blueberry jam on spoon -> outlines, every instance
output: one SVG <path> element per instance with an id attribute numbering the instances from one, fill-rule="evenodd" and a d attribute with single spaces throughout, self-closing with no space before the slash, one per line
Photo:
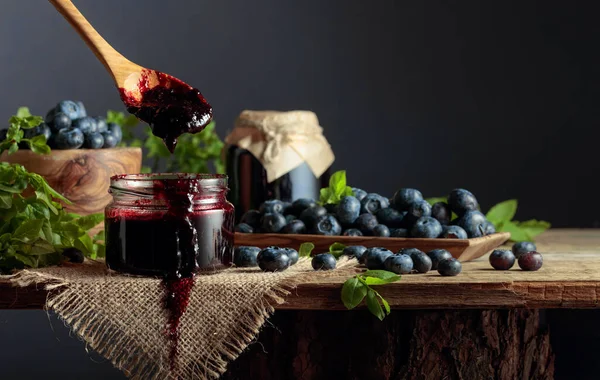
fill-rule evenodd
<path id="1" fill-rule="evenodd" d="M 212 108 L 198 89 L 192 87 L 176 78 L 164 73 L 144 68 L 139 75 L 128 80 L 138 80 L 138 85 L 119 88 L 122 99 L 129 112 L 150 125 L 153 134 L 163 139 L 170 152 L 174 152 L 177 142 L 177 138 L 184 133 L 194 133 L 202 131 L 212 119 Z"/>

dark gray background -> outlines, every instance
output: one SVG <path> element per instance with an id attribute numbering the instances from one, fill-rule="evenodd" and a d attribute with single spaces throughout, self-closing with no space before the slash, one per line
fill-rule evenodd
<path id="1" fill-rule="evenodd" d="M 75 4 L 115 48 L 136 63 L 175 75 L 200 89 L 214 107 L 217 128 L 222 138 L 242 109 L 309 109 L 315 111 L 336 154 L 335 169 L 348 169 L 350 184 L 389 195 L 398 187 L 417 187 L 427 196 L 443 195 L 456 186 L 469 188 L 477 195 L 484 209 L 507 198 L 519 198 L 518 219 L 538 218 L 551 221 L 555 226 L 590 227 L 599 225 L 597 189 L 593 181 L 600 168 L 597 150 L 600 91 L 598 8 L 590 2 L 450 1 L 349 0 L 345 1 L 306 0 L 302 1 L 80 0 Z M 111 80 L 95 57 L 50 4 L 42 0 L 2 0 L 0 6 L 0 118 L 7 119 L 20 105 L 28 105 L 35 114 L 43 114 L 61 99 L 83 100 L 90 114 L 101 115 L 108 109 L 124 110 Z M 48 320 L 44 312 L 0 312 L 0 363 L 3 378 L 63 378 L 121 378 L 119 372 L 103 361 L 85 353 L 83 346 L 67 336 L 67 330 L 55 319 Z"/>

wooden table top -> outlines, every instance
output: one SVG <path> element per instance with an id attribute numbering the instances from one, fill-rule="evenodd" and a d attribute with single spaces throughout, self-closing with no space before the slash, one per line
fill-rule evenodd
<path id="1" fill-rule="evenodd" d="M 416 309 L 463 308 L 595 308 L 600 306 L 598 295 L 600 287 L 600 230 L 555 229 L 545 233 L 537 239 L 538 251 L 544 255 L 544 266 L 537 272 L 522 272 L 517 265 L 508 271 L 497 271 L 492 269 L 488 261 L 488 255 L 474 261 L 463 263 L 463 272 L 455 277 L 443 277 L 435 273 L 405 275 L 396 283 L 376 287 L 381 295 L 396 309 L 408 308 Z M 334 277 L 325 280 L 301 283 L 278 309 L 330 310 L 334 309 L 345 310 L 340 298 L 341 287 L 347 277 Z M 14 288 L 5 280 L 0 280 L 0 309 L 39 309 L 43 307 L 47 293 L 39 288 Z"/>

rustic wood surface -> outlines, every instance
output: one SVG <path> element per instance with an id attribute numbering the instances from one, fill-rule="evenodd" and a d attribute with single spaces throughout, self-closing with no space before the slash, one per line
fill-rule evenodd
<path id="1" fill-rule="evenodd" d="M 315 245 L 314 254 L 328 252 L 330 245 L 337 242 L 347 245 L 362 245 L 368 247 L 384 247 L 395 252 L 402 248 L 417 248 L 426 252 L 435 249 L 440 248 L 448 250 L 453 256 L 461 261 L 467 261 L 475 259 L 484 255 L 490 251 L 506 242 L 510 237 L 510 233 L 505 232 L 472 239 L 440 239 L 371 237 L 367 236 L 357 237 L 292 234 L 257 234 L 235 233 L 235 245 L 264 247 L 277 246 L 299 249 L 300 245 L 305 242 L 311 242 Z"/>
<path id="2" fill-rule="evenodd" d="M 600 230 L 566 230 L 550 230 L 538 238 L 538 250 L 544 254 L 544 266 L 537 272 L 523 272 L 516 266 L 508 271 L 495 271 L 489 265 L 487 256 L 463 264 L 463 272 L 455 277 L 443 277 L 435 273 L 405 275 L 400 282 L 378 287 L 379 291 L 395 309 L 478 308 L 599 308 L 600 270 Z M 340 298 L 341 286 L 348 276 L 336 276 L 333 272 L 330 278 L 316 282 L 306 282 L 298 286 L 279 309 L 321 310 L 345 310 Z M 40 308 L 45 304 L 46 291 L 34 288 L 14 288 L 5 280 L 0 280 L 0 308 Z"/>

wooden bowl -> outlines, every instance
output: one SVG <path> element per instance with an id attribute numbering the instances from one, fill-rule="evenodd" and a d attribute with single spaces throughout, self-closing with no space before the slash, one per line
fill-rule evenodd
<path id="1" fill-rule="evenodd" d="M 235 232 L 235 246 L 255 246 L 259 247 L 278 246 L 298 249 L 303 242 L 311 242 L 315 245 L 314 254 L 328 252 L 330 245 L 336 242 L 346 245 L 362 245 L 366 247 L 383 247 L 395 252 L 402 248 L 417 248 L 425 252 L 435 249 L 446 249 L 457 259 L 461 261 L 469 261 L 480 257 L 508 241 L 511 233 L 506 232 L 493 234 L 479 238 L 465 239 L 439 239 L 372 237 L 364 236 L 357 237 L 341 236 L 330 236 L 295 234 L 249 234 Z"/>
<path id="2" fill-rule="evenodd" d="M 48 155 L 40 155 L 27 150 L 20 150 L 11 155 L 4 153 L 0 158 L 5 162 L 21 164 L 29 171 L 42 175 L 53 188 L 71 201 L 72 205 L 65 205 L 66 211 L 83 215 L 97 213 L 103 213 L 105 208 L 111 201 L 112 197 L 108 192 L 111 176 L 118 174 L 132 174 L 139 173 L 141 169 L 142 155 L 142 148 L 112 148 L 110 149 L 98 149 L 54 150 Z"/>

